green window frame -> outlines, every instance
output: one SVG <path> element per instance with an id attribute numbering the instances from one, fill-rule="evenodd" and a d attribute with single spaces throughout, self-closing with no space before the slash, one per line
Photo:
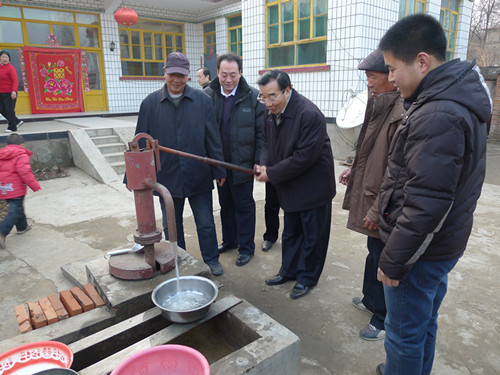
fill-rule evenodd
<path id="1" fill-rule="evenodd" d="M 130 27 L 120 27 L 119 32 L 121 63 L 123 76 L 141 77 L 162 77 L 165 58 L 172 52 L 180 52 L 184 53 L 184 25 L 176 23 L 144 19 L 140 19 L 137 24 Z"/>
<path id="2" fill-rule="evenodd" d="M 441 0 L 440 18 L 440 22 L 443 27 L 447 38 L 447 43 L 446 60 L 448 61 L 454 58 L 459 17 L 460 0 Z"/>
<path id="3" fill-rule="evenodd" d="M 327 30 L 328 20 L 328 0 L 266 0 L 266 68 L 326 65 Z"/>
<path id="4" fill-rule="evenodd" d="M 402 18 L 408 15 L 415 14 L 425 14 L 427 1 L 425 0 L 400 0 L 399 18 Z"/>
<path id="5" fill-rule="evenodd" d="M 216 53 L 216 32 L 215 21 L 213 21 L 203 25 L 204 45 L 204 53 L 208 55 L 210 52 L 211 48 L 213 48 L 213 53 Z"/>
<path id="6" fill-rule="evenodd" d="M 233 52 L 242 57 L 242 16 L 240 12 L 239 14 L 231 16 L 226 18 L 227 19 L 228 41 L 228 51 Z"/>

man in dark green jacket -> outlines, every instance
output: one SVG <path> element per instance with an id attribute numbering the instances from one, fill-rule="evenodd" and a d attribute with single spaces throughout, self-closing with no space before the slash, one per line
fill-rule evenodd
<path id="1" fill-rule="evenodd" d="M 224 161 L 252 169 L 254 165 L 259 163 L 263 142 L 264 106 L 257 100 L 258 90 L 249 86 L 241 74 L 242 66 L 241 58 L 232 52 L 218 57 L 217 62 L 217 76 L 205 91 L 212 99 L 215 109 L 216 118 L 221 137 L 224 157 Z M 218 185 L 219 199 L 221 207 L 222 243 L 219 247 L 220 253 L 233 249 L 239 248 L 239 255 L 236 261 L 236 266 L 242 266 L 248 263 L 254 254 L 255 246 L 254 238 L 255 234 L 256 210 L 253 195 L 253 176 L 237 171 L 228 170 L 226 182 L 223 186 Z"/>

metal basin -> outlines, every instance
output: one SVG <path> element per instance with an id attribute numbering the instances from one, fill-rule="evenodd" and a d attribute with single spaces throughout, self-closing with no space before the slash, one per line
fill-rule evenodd
<path id="1" fill-rule="evenodd" d="M 175 278 L 165 281 L 158 285 L 152 292 L 152 301 L 161 311 L 162 316 L 175 323 L 190 323 L 202 319 L 208 312 L 211 305 L 218 296 L 218 288 L 214 282 L 206 278 L 198 276 L 183 276 L 179 278 L 179 291 L 177 284 L 177 279 Z"/>

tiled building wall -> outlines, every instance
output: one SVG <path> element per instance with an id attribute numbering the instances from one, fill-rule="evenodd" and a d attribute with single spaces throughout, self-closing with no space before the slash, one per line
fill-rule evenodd
<path id="1" fill-rule="evenodd" d="M 365 89 L 365 76 L 356 68 L 360 61 L 377 46 L 379 40 L 384 33 L 398 18 L 399 2 L 392 0 L 365 1 L 361 0 L 329 0 L 327 58 L 328 71 L 292 73 L 291 78 L 294 88 L 315 102 L 327 117 L 336 117 L 337 112 L 351 95 Z M 215 20 L 216 30 L 217 54 L 227 53 L 227 21 L 224 17 L 242 11 L 243 56 L 244 62 L 243 73 L 249 83 L 254 86 L 260 70 L 265 69 L 265 2 L 261 0 L 233 0 L 223 6 L 213 6 L 207 11 L 182 11 L 156 6 L 145 6 L 141 0 L 121 2 L 120 6 L 126 5 L 137 11 L 139 17 L 157 19 L 184 23 L 185 31 L 185 52 L 191 63 L 190 85 L 199 88 L 196 78 L 196 70 L 202 65 L 203 47 L 203 23 Z M 120 80 L 121 74 L 120 51 L 118 33 L 118 25 L 115 21 L 113 15 L 104 13 L 104 0 L 44 0 L 14 1 L 8 3 L 100 12 L 101 20 L 105 79 L 110 112 L 138 112 L 141 100 L 149 93 L 162 87 L 164 80 Z M 460 7 L 460 19 L 455 57 L 465 58 L 471 10 L 473 2 L 469 0 L 462 0 Z M 429 0 L 426 7 L 427 13 L 439 18 L 441 0 Z M 109 44 L 113 41 L 117 45 L 113 53 L 109 49 Z"/>

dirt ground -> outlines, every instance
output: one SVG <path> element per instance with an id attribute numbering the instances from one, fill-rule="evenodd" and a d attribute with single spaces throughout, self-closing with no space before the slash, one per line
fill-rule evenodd
<path id="1" fill-rule="evenodd" d="M 366 249 L 366 237 L 345 229 L 347 212 L 341 209 L 345 187 L 337 185 L 338 192 L 333 202 L 332 228 L 327 259 L 319 284 L 306 297 L 292 301 L 288 295 L 294 283 L 273 287 L 266 286 L 263 280 L 277 273 L 282 258 L 279 240 L 267 254 L 260 250 L 264 225 L 264 186 L 256 184 L 255 193 L 257 208 L 256 245 L 255 257 L 244 267 L 235 267 L 237 250 L 222 254 L 220 258 L 226 272 L 216 280 L 223 284 L 223 290 L 246 300 L 298 335 L 301 340 L 301 375 L 345 375 L 374 374 L 376 365 L 385 359 L 383 341 L 367 342 L 359 338 L 359 330 L 369 321 L 369 315 L 354 308 L 351 302 L 352 297 L 360 295 Z M 132 194 L 126 190 L 120 182 L 108 185 L 100 184 L 79 170 L 75 168 L 70 170 L 71 177 L 41 181 L 42 191 L 35 193 L 29 193 L 26 200 L 26 211 L 34 229 L 22 236 L 8 235 L 7 249 L 0 251 L 0 279 L 2 283 L 0 298 L 0 340 L 18 335 L 13 307 L 73 286 L 61 273 L 59 267 L 67 263 L 90 260 L 101 257 L 105 251 L 130 245 L 136 226 L 135 212 Z M 500 282 L 498 277 L 500 234 L 498 227 L 500 207 L 500 145 L 490 144 L 488 151 L 488 177 L 476 211 L 474 228 L 466 253 L 449 276 L 449 289 L 440 311 L 437 349 L 433 373 L 441 375 L 487 375 L 500 373 L 500 351 L 497 343 L 500 332 L 500 317 L 498 293 Z M 193 218 L 187 214 L 185 225 L 187 250 L 201 261 Z M 220 241 L 220 217 L 217 209 L 215 216 Z M 345 168 L 336 163 L 336 177 Z"/>

